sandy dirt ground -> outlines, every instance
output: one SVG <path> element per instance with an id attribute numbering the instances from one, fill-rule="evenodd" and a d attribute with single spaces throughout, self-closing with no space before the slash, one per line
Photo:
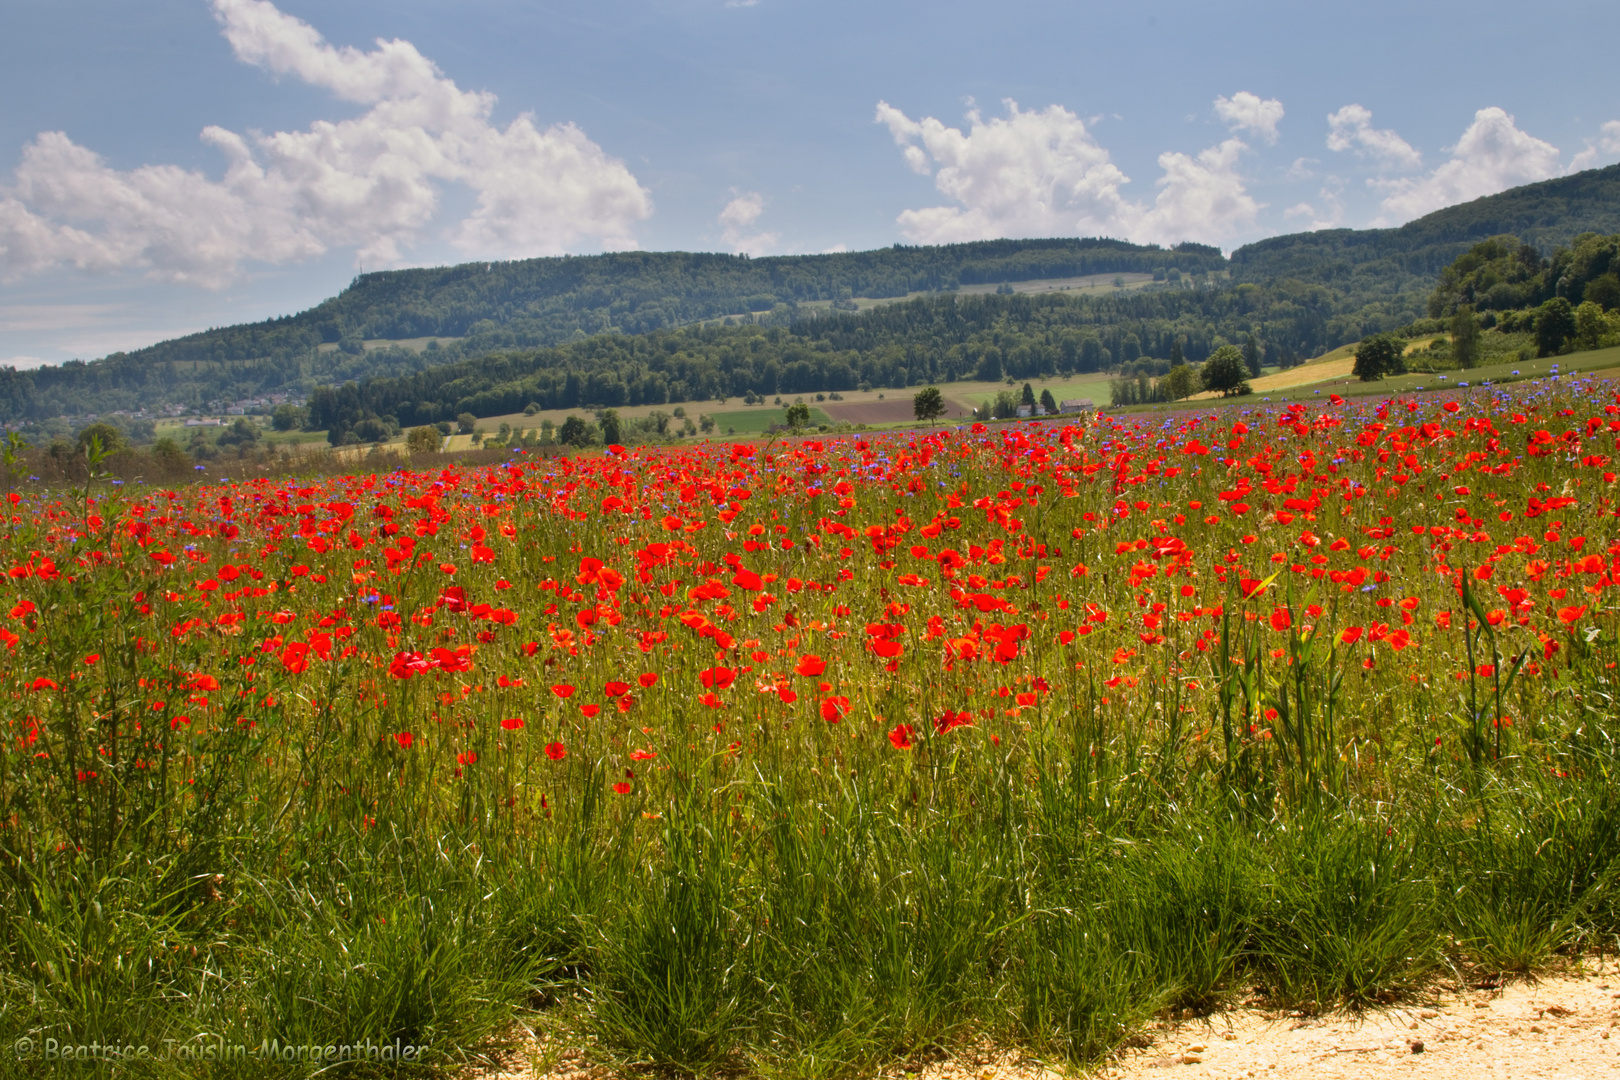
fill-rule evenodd
<path id="1" fill-rule="evenodd" d="M 1020 1056 L 991 1050 L 951 1058 L 898 1065 L 879 1074 L 886 1080 L 1056 1080 L 1086 1076 L 1098 1080 L 1154 1080 L 1163 1076 L 1197 1080 L 1295 1080 L 1392 1080 L 1396 1078 L 1465 1078 L 1469 1080 L 1597 1080 L 1620 1076 L 1620 967 L 1603 968 L 1486 988 L 1441 988 L 1430 997 L 1375 1012 L 1304 1015 L 1247 1008 L 1179 1024 L 1156 1023 L 1148 1033 L 1148 1045 L 1125 1050 L 1116 1060 L 1096 1070 L 1066 1073 Z M 477 1080 L 618 1080 L 612 1070 L 594 1065 L 583 1050 L 532 1041 L 522 1045 L 501 1068 L 471 1074 Z"/>

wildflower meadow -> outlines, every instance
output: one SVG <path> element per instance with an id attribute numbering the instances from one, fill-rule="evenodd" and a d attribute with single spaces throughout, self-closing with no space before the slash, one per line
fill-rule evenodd
<path id="1" fill-rule="evenodd" d="M 1620 709 L 1615 708 L 1620 400 L 1612 384 L 1563 378 L 1388 400 L 1370 398 L 629 450 L 311 478 L 210 479 L 175 488 L 97 477 L 69 490 L 10 476 L 0 606 L 0 1032 L 5 1070 L 37 1076 L 39 1046 L 96 1044 L 124 1055 L 56 1062 L 51 1075 L 220 1076 L 453 1072 L 497 1053 L 526 1027 L 608 1063 L 686 1073 L 859 1074 L 931 1048 L 984 1040 L 1054 1060 L 1097 1061 L 1153 1017 L 1255 999 L 1307 1009 L 1394 1001 L 1432 978 L 1533 970 L 1558 955 L 1614 950 L 1620 926 Z M 413 1061 L 217 1054 L 269 1040 L 300 1047 L 367 1040 L 425 1048 Z"/>

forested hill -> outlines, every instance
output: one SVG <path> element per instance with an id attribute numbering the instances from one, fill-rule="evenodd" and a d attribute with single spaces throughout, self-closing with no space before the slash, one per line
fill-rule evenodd
<path id="1" fill-rule="evenodd" d="M 1437 211 L 1397 228 L 1360 230 L 1335 229 L 1273 237 L 1237 249 L 1230 258 L 1234 279 L 1268 286 L 1284 279 L 1329 286 L 1346 293 L 1370 297 L 1427 297 L 1438 273 L 1477 242 L 1507 233 L 1547 254 L 1585 232 L 1611 234 L 1620 229 L 1620 164 L 1525 186 Z"/>
<path id="2" fill-rule="evenodd" d="M 306 352 L 318 344 L 429 337 L 480 339 L 483 349 L 546 346 L 601 332 L 641 333 L 744 312 L 766 312 L 811 301 L 902 297 L 909 293 L 950 290 L 965 285 L 1102 274 L 1145 273 L 1177 267 L 1187 274 L 1225 268 L 1225 261 L 1218 249 L 1189 243 L 1170 250 L 1103 239 L 1002 240 L 933 247 L 895 247 L 863 252 L 757 258 L 710 253 L 631 252 L 378 272 L 361 275 L 340 295 L 296 316 L 188 336 L 130 354 L 146 362 L 254 359 Z"/>
<path id="3" fill-rule="evenodd" d="M 211 410 L 231 401 L 365 381 L 392 383 L 351 403 L 360 408 L 395 403 L 383 416 L 426 418 L 452 406 L 534 393 L 532 400 L 578 406 L 679 400 L 773 385 L 772 364 L 803 390 L 842 389 L 844 383 L 949 378 L 1005 365 L 1007 372 L 1112 368 L 1144 358 L 1168 359 L 1172 344 L 1191 360 L 1223 342 L 1252 338 L 1261 353 L 1283 364 L 1423 317 L 1439 271 L 1482 238 L 1509 233 L 1547 253 L 1584 232 L 1620 232 L 1620 165 L 1528 186 L 1443 210 L 1393 230 L 1327 230 L 1274 238 L 1240 248 L 1227 262 L 1216 249 L 1188 243 L 1169 249 L 1101 239 L 1000 240 L 938 247 L 899 246 L 866 252 L 751 259 L 717 254 L 631 252 L 365 274 L 338 296 L 298 315 L 188 336 L 127 354 L 24 372 L 0 369 L 0 423 L 38 422 L 61 415 L 149 409 L 168 403 Z M 1131 293 L 1048 292 L 1040 298 L 997 296 L 955 299 L 952 291 L 963 286 L 1147 272 L 1164 281 Z M 850 314 L 851 298 L 896 298 L 929 293 L 895 310 Z M 444 342 L 423 352 L 360 343 L 425 337 Z M 695 323 L 745 312 L 744 326 L 702 331 Z M 766 342 L 759 324 L 789 334 Z M 794 350 L 801 346 L 817 351 L 813 364 Z"/>

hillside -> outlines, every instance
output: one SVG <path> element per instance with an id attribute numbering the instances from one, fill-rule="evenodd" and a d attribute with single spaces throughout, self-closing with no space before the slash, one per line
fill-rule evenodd
<path id="1" fill-rule="evenodd" d="M 1274 237 L 1244 246 L 1231 254 L 1232 274 L 1237 281 L 1269 285 L 1288 279 L 1388 301 L 1417 296 L 1426 298 L 1438 273 L 1474 244 L 1496 235 L 1510 234 L 1546 254 L 1586 232 L 1612 233 L 1620 229 L 1620 164 L 1530 185 L 1443 209 L 1396 228 L 1363 230 L 1336 229 Z M 1413 318 L 1423 309 L 1421 302 L 1413 311 Z"/>
<path id="2" fill-rule="evenodd" d="M 1620 165 L 1532 185 L 1443 210 L 1396 229 L 1326 231 L 1271 238 L 1222 257 L 1215 249 L 1189 244 L 1170 249 L 1097 239 L 1012 240 L 759 259 L 714 254 L 632 252 L 365 274 L 338 296 L 298 315 L 198 334 L 92 362 L 21 372 L 0 369 L 0 423 L 38 423 L 57 416 L 177 407 L 207 408 L 272 394 L 313 395 L 322 416 L 336 397 L 315 388 L 365 382 L 347 393 L 339 427 L 371 416 L 397 423 L 506 412 L 532 402 L 550 408 L 672 403 L 730 395 L 816 392 L 986 376 L 993 371 L 1024 378 L 1060 372 L 1155 371 L 1176 354 L 1197 361 L 1221 343 L 1250 340 L 1267 364 L 1286 365 L 1424 316 L 1438 272 L 1480 239 L 1509 232 L 1547 252 L 1584 232 L 1620 232 Z M 1130 274 L 1130 287 L 1065 290 L 1055 282 Z"/>

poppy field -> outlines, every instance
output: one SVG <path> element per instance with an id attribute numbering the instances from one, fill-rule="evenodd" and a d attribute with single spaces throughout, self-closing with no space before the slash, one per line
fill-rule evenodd
<path id="1" fill-rule="evenodd" d="M 1057 1060 L 1096 1061 L 1157 1016 L 1257 998 L 1304 1009 L 1392 1001 L 1434 977 L 1530 970 L 1561 954 L 1614 949 L 1620 925 L 1616 579 L 1620 577 L 1620 397 L 1611 383 L 1553 379 L 1461 393 L 896 432 L 858 437 L 648 448 L 460 467 L 164 487 L 94 478 L 75 490 L 10 486 L 1 605 L 0 1036 L 171 1048 L 167 1059 L 60 1063 L 69 1075 L 308 1075 L 308 1061 L 214 1061 L 209 1045 L 401 1040 L 431 1048 L 424 1065 L 339 1065 L 331 1073 L 460 1068 L 532 1026 L 545 1054 L 587 1043 L 595 1060 L 672 1071 L 852 1076 L 931 1049 L 984 1040 Z"/>

